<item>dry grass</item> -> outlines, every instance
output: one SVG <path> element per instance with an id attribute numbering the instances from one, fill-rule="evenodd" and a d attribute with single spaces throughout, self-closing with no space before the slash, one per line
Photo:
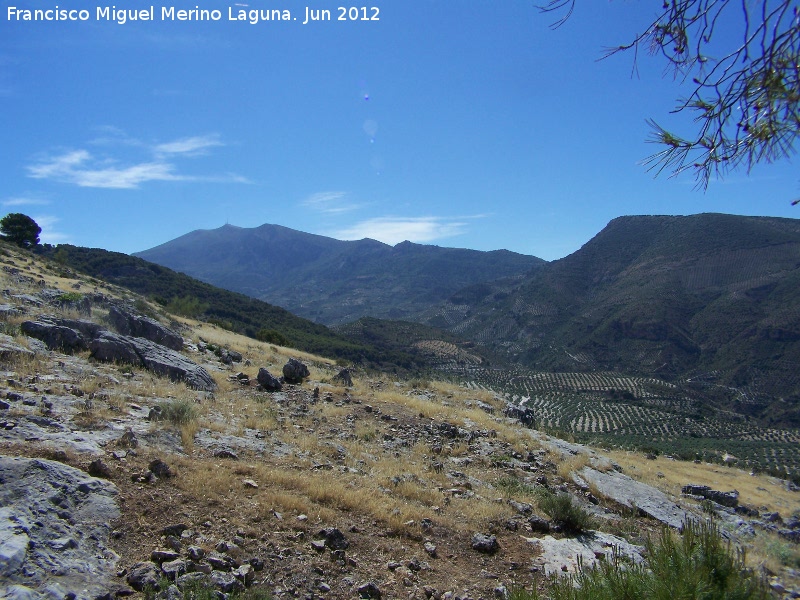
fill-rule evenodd
<path id="1" fill-rule="evenodd" d="M 723 491 L 738 490 L 740 503 L 749 505 L 761 510 L 779 512 L 785 519 L 800 508 L 797 493 L 789 491 L 783 481 L 767 475 L 753 475 L 737 468 L 705 463 L 698 464 L 691 462 L 673 460 L 660 456 L 653 460 L 648 460 L 643 453 L 618 451 L 609 451 L 604 454 L 622 466 L 626 474 L 638 480 L 674 495 L 680 495 L 682 485 L 691 484 L 707 485 L 714 489 Z"/>

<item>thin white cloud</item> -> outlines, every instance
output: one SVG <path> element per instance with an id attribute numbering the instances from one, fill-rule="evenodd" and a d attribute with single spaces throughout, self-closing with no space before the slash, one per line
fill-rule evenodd
<path id="1" fill-rule="evenodd" d="M 303 200 L 301 204 L 323 213 L 332 214 L 336 214 L 348 212 L 361 208 L 363 205 L 346 201 L 349 195 L 345 192 L 337 191 L 326 191 L 312 194 Z"/>
<path id="2" fill-rule="evenodd" d="M 163 162 L 149 162 L 137 164 L 122 168 L 102 166 L 87 150 L 76 150 L 54 157 L 28 167 L 29 175 L 37 179 L 52 179 L 77 185 L 81 187 L 121 189 L 137 188 L 140 184 L 150 181 L 174 181 L 185 179 L 173 173 L 173 165 Z"/>
<path id="3" fill-rule="evenodd" d="M 55 229 L 56 224 L 61 220 L 58 217 L 50 215 L 36 215 L 32 217 L 42 230 L 40 236 L 40 242 L 52 244 L 70 243 L 71 239 L 69 235 Z"/>
<path id="4" fill-rule="evenodd" d="M 174 154 L 197 155 L 205 152 L 209 148 L 224 145 L 219 141 L 218 136 L 212 135 L 210 136 L 195 136 L 157 145 L 154 149 L 157 154 Z"/>
<path id="5" fill-rule="evenodd" d="M 49 204 L 49 201 L 35 198 L 23 197 L 14 197 L 2 201 L 2 205 L 5 207 L 27 206 L 38 205 L 45 205 Z"/>
<path id="6" fill-rule="evenodd" d="M 405 241 L 424 243 L 460 235 L 466 232 L 467 223 L 463 220 L 455 220 L 438 217 L 422 217 L 412 218 L 390 217 L 379 217 L 359 222 L 350 227 L 335 232 L 334 237 L 346 240 L 355 240 L 370 238 L 392 245 Z"/>
<path id="7" fill-rule="evenodd" d="M 249 179 L 236 174 L 193 176 L 178 173 L 176 166 L 167 158 L 191 157 L 203 154 L 210 148 L 224 145 L 216 135 L 189 137 L 155 145 L 148 145 L 126 136 L 122 130 L 107 126 L 103 131 L 106 135 L 89 143 L 107 145 L 144 146 L 153 155 L 152 159 L 125 164 L 116 159 L 96 156 L 84 149 L 72 150 L 45 158 L 27 167 L 29 176 L 38 179 L 50 179 L 83 187 L 113 189 L 135 189 L 148 182 L 159 181 L 250 183 Z"/>

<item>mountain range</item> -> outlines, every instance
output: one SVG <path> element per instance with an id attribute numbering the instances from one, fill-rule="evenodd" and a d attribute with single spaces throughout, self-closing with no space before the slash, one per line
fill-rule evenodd
<path id="1" fill-rule="evenodd" d="M 467 286 L 502 277 L 518 277 L 545 264 L 544 260 L 503 250 L 488 252 L 448 248 L 404 242 L 393 247 L 374 240 L 343 241 L 293 230 L 282 226 L 266 224 L 255 228 L 242 228 L 228 225 L 212 230 L 198 230 L 156 247 L 136 254 L 143 259 L 165 266 L 220 287 L 245 294 L 282 307 L 300 316 L 328 325 L 352 321 L 364 316 L 394 319 L 412 319 L 431 306 L 444 301 L 459 290 Z"/>
<path id="2" fill-rule="evenodd" d="M 392 247 L 373 240 L 344 242 L 272 225 L 249 229 L 227 226 L 212 231 L 196 231 L 137 255 L 217 285 L 275 303 L 297 314 L 328 324 L 339 324 L 365 317 L 403 319 L 444 329 L 494 354 L 539 371 L 607 371 L 647 374 L 688 384 L 751 415 L 799 424 L 800 375 L 800 219 L 702 214 L 689 216 L 628 216 L 615 219 L 574 254 L 552 262 L 504 251 L 482 252 L 405 243 Z"/>

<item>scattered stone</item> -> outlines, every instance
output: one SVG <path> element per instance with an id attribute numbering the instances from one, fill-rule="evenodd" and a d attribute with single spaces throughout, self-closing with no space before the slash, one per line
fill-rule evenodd
<path id="1" fill-rule="evenodd" d="M 537 533 L 545 533 L 545 534 L 550 532 L 550 525 L 548 521 L 537 515 L 534 515 L 529 518 L 528 522 L 531 528 L 532 532 Z"/>
<path id="2" fill-rule="evenodd" d="M 163 479 L 172 477 L 173 473 L 169 465 L 160 459 L 157 458 L 151 461 L 149 465 L 149 470 L 157 477 Z"/>
<path id="3" fill-rule="evenodd" d="M 174 560 L 161 563 L 161 569 L 165 576 L 172 581 L 175 581 L 178 577 L 187 573 L 187 561 L 180 558 Z"/>
<path id="4" fill-rule="evenodd" d="M 98 477 L 106 479 L 110 479 L 112 475 L 111 471 L 107 465 L 99 458 L 90 463 L 87 472 L 94 477 Z"/>
<path id="5" fill-rule="evenodd" d="M 227 594 L 233 592 L 241 592 L 245 589 L 244 585 L 233 573 L 215 570 L 210 574 L 212 584 L 222 592 Z"/>
<path id="6" fill-rule="evenodd" d="M 518 513 L 525 515 L 532 514 L 532 507 L 529 503 L 525 503 L 517 502 L 512 499 L 508 499 L 508 504 Z"/>
<path id="7" fill-rule="evenodd" d="M 223 449 L 216 450 L 213 455 L 218 458 L 228 459 L 233 460 L 238 460 L 238 455 L 230 449 L 226 448 L 221 448 Z"/>
<path id="8" fill-rule="evenodd" d="M 131 568 L 126 579 L 127 583 L 134 589 L 141 592 L 148 588 L 158 591 L 160 587 L 159 583 L 160 579 L 160 573 L 158 567 L 153 563 L 148 561 L 134 564 Z"/>
<path id="9" fill-rule="evenodd" d="M 202 547 L 198 546 L 190 546 L 187 551 L 188 557 L 193 561 L 201 561 L 205 557 L 206 553 Z"/>
<path id="10" fill-rule="evenodd" d="M 324 545 L 333 550 L 343 550 L 349 547 L 349 542 L 338 528 L 326 528 L 319 532 L 318 536 L 324 539 Z"/>
<path id="11" fill-rule="evenodd" d="M 267 369 L 262 367 L 259 370 L 257 377 L 257 381 L 265 391 L 281 391 L 282 385 L 280 381 L 269 373 Z"/>
<path id="12" fill-rule="evenodd" d="M 170 525 L 163 528 L 162 533 L 166 536 L 173 536 L 177 537 L 181 536 L 184 531 L 188 529 L 187 525 L 183 523 L 178 523 Z"/>
<path id="13" fill-rule="evenodd" d="M 180 554 L 172 550 L 164 549 L 157 549 L 152 552 L 150 556 L 151 561 L 160 565 L 165 562 L 173 561 L 180 558 Z"/>
<path id="14" fill-rule="evenodd" d="M 382 596 L 381 592 L 378 586 L 374 582 L 370 581 L 357 586 L 357 591 L 361 599 L 365 599 L 380 600 Z"/>
<path id="15" fill-rule="evenodd" d="M 476 551 L 489 554 L 493 554 L 499 550 L 499 544 L 495 535 L 487 535 L 479 533 L 475 533 L 471 541 L 471 547 Z"/>
<path id="16" fill-rule="evenodd" d="M 244 486 L 249 488 L 258 489 L 258 485 L 254 480 L 250 479 L 244 479 L 243 482 Z"/>
<path id="17" fill-rule="evenodd" d="M 344 368 L 332 379 L 341 383 L 347 387 L 352 387 L 353 383 L 351 374 L 350 369 Z"/>
<path id="18" fill-rule="evenodd" d="M 310 376 L 310 372 L 307 366 L 303 363 L 296 359 L 292 358 L 284 365 L 282 370 L 284 379 L 287 383 L 298 384 L 302 383 L 302 380 Z"/>
<path id="19" fill-rule="evenodd" d="M 138 447 L 138 440 L 135 434 L 131 429 L 127 429 L 123 435 L 117 440 L 116 445 L 121 448 L 125 448 L 134 449 Z"/>
<path id="20" fill-rule="evenodd" d="M 437 557 L 437 549 L 436 545 L 431 542 L 425 542 L 423 546 L 425 551 L 430 557 L 435 558 Z"/>

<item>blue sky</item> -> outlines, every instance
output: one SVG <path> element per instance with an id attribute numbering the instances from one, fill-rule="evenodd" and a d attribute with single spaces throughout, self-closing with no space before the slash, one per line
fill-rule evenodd
<path id="1" fill-rule="evenodd" d="M 563 28 L 549 30 L 554 17 L 539 14 L 530 1 L 436 0 L 380 0 L 352 6 L 376 7 L 379 21 L 338 21 L 337 3 L 287 0 L 196 1 L 118 0 L 116 9 L 154 9 L 157 20 L 120 23 L 95 18 L 102 1 L 5 0 L 0 18 L 0 146 L 0 211 L 29 213 L 43 227 L 42 240 L 131 252 L 147 249 L 196 229 L 212 229 L 228 223 L 249 228 L 268 222 L 341 239 L 373 238 L 393 244 L 404 240 L 484 250 L 503 248 L 552 260 L 574 252 L 614 217 L 629 214 L 688 214 L 706 212 L 799 217 L 800 208 L 789 205 L 800 193 L 796 159 L 731 174 L 696 192 L 693 176 L 656 178 L 639 163 L 658 148 L 648 143 L 647 117 L 689 133 L 688 117 L 668 114 L 683 92 L 658 59 L 639 55 L 638 77 L 632 77 L 633 56 L 626 53 L 598 63 L 603 48 L 627 42 L 651 20 L 661 1 L 582 2 Z M 9 20 L 7 9 L 56 8 L 89 10 L 89 21 L 29 22 Z M 297 21 L 229 22 L 227 9 L 287 9 Z M 220 21 L 161 21 L 162 7 L 193 8 L 221 10 Z M 303 23 L 306 8 L 331 10 L 332 21 Z"/>

